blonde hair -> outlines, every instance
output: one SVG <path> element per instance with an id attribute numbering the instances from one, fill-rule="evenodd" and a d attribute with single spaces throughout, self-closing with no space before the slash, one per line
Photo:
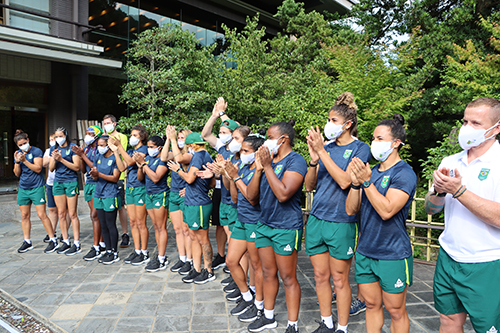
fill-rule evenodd
<path id="1" fill-rule="evenodd" d="M 331 108 L 330 112 L 334 111 L 337 114 L 341 116 L 345 119 L 345 122 L 350 121 L 353 123 L 349 129 L 351 135 L 357 137 L 357 113 L 358 107 L 354 101 L 354 95 L 350 92 L 344 92 L 338 96 L 334 106 Z"/>

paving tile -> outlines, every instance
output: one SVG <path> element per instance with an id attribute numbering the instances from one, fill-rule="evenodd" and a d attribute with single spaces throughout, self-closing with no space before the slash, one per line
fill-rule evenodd
<path id="1" fill-rule="evenodd" d="M 51 319 L 80 319 L 85 317 L 85 316 L 92 307 L 92 304 L 66 304 L 61 306 L 52 314 Z"/>
<path id="2" fill-rule="evenodd" d="M 167 282 L 164 288 L 164 291 L 176 291 L 189 290 L 193 290 L 194 286 L 194 284 L 190 283 L 185 283 L 181 281 L 179 282 Z"/>
<path id="3" fill-rule="evenodd" d="M 74 332 L 79 333 L 84 333 L 95 332 L 104 333 L 113 332 L 115 326 L 118 319 L 112 318 L 84 318 L 80 323 L 77 328 Z"/>
<path id="4" fill-rule="evenodd" d="M 136 286 L 135 291 L 138 292 L 147 292 L 149 291 L 162 292 L 165 285 L 165 283 L 163 282 L 139 282 Z"/>
<path id="5" fill-rule="evenodd" d="M 128 303 L 135 304 L 159 304 L 162 297 L 162 294 L 158 292 L 134 292 L 128 301 Z"/>
<path id="6" fill-rule="evenodd" d="M 108 285 L 107 283 L 87 283 L 83 282 L 85 283 L 80 284 L 78 288 L 73 292 L 77 293 L 101 293 L 105 290 Z"/>
<path id="7" fill-rule="evenodd" d="M 111 282 L 114 283 L 121 283 L 125 282 L 130 283 L 137 283 L 141 277 L 143 275 L 141 274 L 133 273 L 135 274 L 119 274 L 115 275 Z"/>
<path id="8" fill-rule="evenodd" d="M 225 296 L 224 292 L 216 291 L 205 291 L 202 293 L 194 293 L 194 301 L 197 302 L 224 302 L 225 300 Z"/>
<path id="9" fill-rule="evenodd" d="M 47 318 L 51 317 L 54 312 L 59 308 L 58 306 L 44 305 L 40 305 L 36 306 L 34 305 L 30 307 L 43 316 Z"/>
<path id="10" fill-rule="evenodd" d="M 50 285 L 44 292 L 45 293 L 58 293 L 65 292 L 70 293 L 76 290 L 80 284 L 78 283 L 60 283 L 56 282 Z"/>
<path id="11" fill-rule="evenodd" d="M 36 305 L 61 305 L 64 301 L 69 295 L 69 293 L 61 293 L 57 294 L 43 294 L 41 295 L 31 302 L 31 304 Z"/>
<path id="12" fill-rule="evenodd" d="M 148 317 L 155 316 L 156 314 L 156 310 L 158 306 L 158 304 L 126 304 L 126 305 L 121 317 L 127 318 L 132 317 Z"/>
<path id="13" fill-rule="evenodd" d="M 114 283 L 112 282 L 106 287 L 104 291 L 107 292 L 130 292 L 134 291 L 136 284 L 137 283 Z"/>
<path id="14" fill-rule="evenodd" d="M 62 328 L 68 332 L 72 332 L 76 330 L 81 321 L 80 319 L 66 319 L 62 320 L 56 319 L 51 319 L 52 322 L 58 326 Z"/>
<path id="15" fill-rule="evenodd" d="M 193 292 L 191 291 L 184 291 L 186 292 L 178 291 L 174 291 L 176 292 L 170 291 L 166 291 L 168 292 L 164 292 L 162 298 L 161 302 L 164 303 L 176 303 L 191 302 L 194 296 Z"/>
<path id="16" fill-rule="evenodd" d="M 107 318 L 116 317 L 120 317 L 125 307 L 125 304 L 95 304 L 88 313 L 86 317 L 88 318 L 91 317 L 100 317 Z"/>
<path id="17" fill-rule="evenodd" d="M 410 314 L 411 312 L 412 317 L 425 317 L 438 316 L 439 314 L 433 307 L 426 304 L 410 304 L 408 305 L 407 306 L 407 310 Z"/>
<path id="18" fill-rule="evenodd" d="M 227 315 L 228 313 L 225 302 L 211 302 L 210 304 L 197 302 L 193 304 L 193 312 L 197 315 L 195 316 L 201 315 L 199 316 L 208 315 Z M 233 307 L 237 304 L 233 303 Z"/>
<path id="19" fill-rule="evenodd" d="M 67 304 L 94 304 L 99 297 L 101 293 L 73 293 L 64 301 L 63 306 Z"/>
<path id="20" fill-rule="evenodd" d="M 228 319 L 226 315 L 215 315 L 205 316 L 197 315 L 192 318 L 191 329 L 193 331 L 201 331 L 206 330 L 204 331 L 228 329 Z"/>
<path id="21" fill-rule="evenodd" d="M 90 273 L 83 282 L 84 283 L 102 283 L 109 284 L 114 277 L 114 275 L 106 274 L 98 274 Z"/>
<path id="22" fill-rule="evenodd" d="M 95 303 L 96 304 L 123 304 L 127 303 L 127 302 L 130 297 L 132 293 L 128 292 L 116 293 L 109 293 L 105 292 L 107 293 L 102 293 Z"/>
<path id="23" fill-rule="evenodd" d="M 142 318 L 123 318 L 119 319 L 116 325 L 114 332 L 119 333 L 149 333 L 153 327 L 154 317 L 144 317 Z"/>
<path id="24" fill-rule="evenodd" d="M 176 332 L 183 331 L 190 332 L 190 326 L 191 316 L 163 316 L 161 317 L 156 317 L 153 328 L 153 332 Z"/>
<path id="25" fill-rule="evenodd" d="M 158 317 L 165 316 L 184 316 L 188 315 L 191 316 L 192 312 L 192 303 L 190 302 L 182 302 L 180 303 L 162 303 L 158 305 L 157 311 L 157 315 Z"/>
<path id="26" fill-rule="evenodd" d="M 42 293 L 46 288 L 47 290 L 47 285 L 42 283 L 37 283 L 39 284 L 25 284 L 18 288 L 13 294 L 15 296 L 19 295 L 34 294 L 38 294 Z"/>
<path id="27" fill-rule="evenodd" d="M 407 294 L 412 294 L 420 299 L 421 299 L 425 302 L 433 302 L 434 300 L 433 293 L 432 291 L 429 291 L 425 292 L 417 292 L 409 293 Z"/>

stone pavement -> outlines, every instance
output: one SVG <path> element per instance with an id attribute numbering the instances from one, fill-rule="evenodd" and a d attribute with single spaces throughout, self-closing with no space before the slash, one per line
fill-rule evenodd
<path id="1" fill-rule="evenodd" d="M 120 249 L 121 262 L 106 266 L 95 262 L 87 262 L 82 259 L 91 246 L 92 230 L 88 214 L 80 214 L 81 224 L 82 253 L 72 257 L 55 254 L 43 254 L 45 245 L 42 241 L 45 232 L 35 213 L 33 217 L 32 240 L 36 248 L 24 254 L 18 254 L 17 249 L 23 241 L 20 222 L 6 222 L 0 217 L 0 288 L 69 332 L 135 332 L 246 332 L 246 324 L 240 322 L 228 313 L 236 303 L 227 301 L 220 282 L 226 275 L 220 270 L 216 271 L 217 279 L 204 285 L 184 284 L 179 273 L 172 273 L 169 269 L 154 273 L 145 272 L 143 266 L 136 267 L 122 263 L 124 259 L 134 248 Z M 410 333 L 439 332 L 439 317 L 433 306 L 432 285 L 434 266 L 414 263 L 414 285 L 409 288 L 407 303 L 411 324 Z M 298 262 L 298 277 L 302 290 L 299 324 L 300 332 L 307 333 L 317 328 L 316 322 L 320 317 L 315 294 L 313 269 L 308 257 L 301 250 Z M 287 322 L 284 292 L 281 284 L 276 307 L 278 328 L 267 332 L 284 332 Z M 350 318 L 349 333 L 366 332 L 364 324 L 365 313 Z M 171 262 L 177 260 L 174 233 L 170 222 L 168 226 L 169 238 L 167 254 Z M 151 227 L 149 249 L 155 250 L 154 232 Z M 386 319 L 383 332 L 389 332 L 389 315 L 385 311 Z M 215 230 L 210 231 L 212 243 L 215 250 Z M 358 291 L 351 272 L 353 294 Z M 473 332 L 468 320 L 465 332 Z"/>

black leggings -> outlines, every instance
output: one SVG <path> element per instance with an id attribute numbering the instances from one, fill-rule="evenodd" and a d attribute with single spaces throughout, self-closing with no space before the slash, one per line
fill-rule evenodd
<path id="1" fill-rule="evenodd" d="M 112 212 L 107 212 L 102 209 L 96 209 L 98 217 L 100 222 L 102 235 L 106 246 L 106 250 L 116 252 L 118 243 L 118 231 L 116 226 L 117 210 L 111 211 Z"/>

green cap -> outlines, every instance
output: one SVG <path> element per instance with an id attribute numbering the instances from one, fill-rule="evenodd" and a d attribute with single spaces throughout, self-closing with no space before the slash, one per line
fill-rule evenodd
<path id="1" fill-rule="evenodd" d="M 233 131 L 237 128 L 239 127 L 238 123 L 237 123 L 233 120 L 229 119 L 222 122 L 221 127 L 225 127 Z"/>
<path id="2" fill-rule="evenodd" d="M 194 132 L 192 132 L 187 136 L 185 140 L 185 144 L 206 144 L 206 143 L 203 139 L 200 133 Z"/>

